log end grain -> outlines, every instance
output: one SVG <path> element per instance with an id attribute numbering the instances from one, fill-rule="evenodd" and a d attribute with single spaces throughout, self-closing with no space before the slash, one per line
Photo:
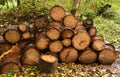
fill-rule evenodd
<path id="1" fill-rule="evenodd" d="M 63 39 L 62 42 L 63 45 L 67 47 L 71 45 L 71 39 Z"/>

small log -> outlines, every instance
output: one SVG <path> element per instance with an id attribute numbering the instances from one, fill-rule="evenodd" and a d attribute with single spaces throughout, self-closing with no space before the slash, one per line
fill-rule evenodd
<path id="1" fill-rule="evenodd" d="M 79 50 L 83 50 L 89 46 L 91 41 L 90 35 L 85 31 L 81 31 L 79 32 L 73 36 L 72 41 L 72 43 L 73 47 L 74 47 Z"/>
<path id="2" fill-rule="evenodd" d="M 94 36 L 97 34 L 97 30 L 96 27 L 92 27 L 88 29 L 88 32 L 92 38 Z"/>
<path id="3" fill-rule="evenodd" d="M 35 25 L 37 29 L 40 29 L 46 27 L 48 24 L 48 19 L 47 15 L 43 14 L 41 15 L 36 18 L 35 19 Z"/>
<path id="4" fill-rule="evenodd" d="M 74 32 L 71 28 L 65 27 L 62 32 L 61 35 L 63 39 L 67 39 L 66 38 L 70 39 L 74 34 Z"/>
<path id="5" fill-rule="evenodd" d="M 75 48 L 71 47 L 67 47 L 69 48 L 64 48 L 60 53 L 59 55 L 61 63 L 62 62 L 67 63 L 71 63 L 76 61 L 78 56 L 78 52 Z"/>
<path id="6" fill-rule="evenodd" d="M 58 60 L 55 56 L 49 55 L 41 55 L 38 65 L 38 69 L 40 72 L 41 73 L 54 73 L 54 70 L 57 68 Z"/>
<path id="7" fill-rule="evenodd" d="M 67 47 L 71 45 L 71 39 L 63 39 L 62 42 L 63 45 Z"/>
<path id="8" fill-rule="evenodd" d="M 92 40 L 103 40 L 104 42 L 104 37 L 101 35 L 94 35 L 96 36 L 92 37 Z"/>
<path id="9" fill-rule="evenodd" d="M 21 25 L 18 25 L 18 29 L 22 32 L 26 32 L 28 29 L 27 25 L 23 24 L 19 24 Z"/>
<path id="10" fill-rule="evenodd" d="M 22 34 L 23 39 L 27 39 L 31 38 L 31 36 L 30 32 L 27 31 L 23 33 Z"/>
<path id="11" fill-rule="evenodd" d="M 96 39 L 98 40 L 93 40 L 92 44 L 92 48 L 97 51 L 100 51 L 104 49 L 105 45 L 104 41 L 102 40 Z"/>
<path id="12" fill-rule="evenodd" d="M 63 48 L 63 43 L 62 45 L 61 41 L 57 40 L 52 42 L 51 42 L 49 46 L 49 50 L 52 52 L 56 53 L 60 52 Z"/>
<path id="13" fill-rule="evenodd" d="M 4 33 L 3 36 L 6 41 L 12 44 L 14 44 L 20 41 L 21 39 L 21 34 L 17 28 L 16 26 L 11 26 L 7 28 Z"/>
<path id="14" fill-rule="evenodd" d="M 0 67 L 0 73 L 5 74 L 9 73 L 10 72 L 20 72 L 20 68 L 19 64 L 18 64 L 14 62 L 8 62 L 4 64 Z"/>
<path id="15" fill-rule="evenodd" d="M 78 59 L 80 63 L 86 64 L 90 64 L 96 62 L 97 58 L 97 55 L 94 50 L 90 49 L 87 49 L 85 50 L 81 53 L 79 54 Z"/>
<path id="16" fill-rule="evenodd" d="M 61 33 L 61 29 L 59 27 L 55 26 L 50 26 L 52 27 L 49 27 L 46 33 L 46 36 L 51 40 L 55 40 L 59 39 Z"/>
<path id="17" fill-rule="evenodd" d="M 99 54 L 99 55 L 98 59 L 101 64 L 112 64 L 113 62 L 114 60 L 115 62 L 116 56 L 116 52 L 112 50 L 107 48 L 106 50 L 106 48 L 102 50 Z"/>
<path id="18" fill-rule="evenodd" d="M 58 21 L 62 21 L 62 20 L 65 16 L 66 14 L 64 8 L 60 7 L 62 6 L 56 5 L 52 7 L 50 11 L 50 15 L 53 20 Z"/>
<path id="19" fill-rule="evenodd" d="M 68 15 L 64 18 L 63 22 L 66 27 L 75 28 L 76 27 L 78 22 L 77 18 L 76 18 L 72 15 Z"/>
<path id="20" fill-rule="evenodd" d="M 87 19 L 83 21 L 83 25 L 87 28 L 93 27 L 93 19 L 91 18 L 87 18 Z"/>
<path id="21" fill-rule="evenodd" d="M 40 53 L 38 49 L 36 48 L 35 47 L 35 46 L 30 44 L 29 46 L 24 49 L 22 55 L 20 59 L 21 59 L 21 63 L 25 65 L 36 65 L 39 61 Z"/>
<path id="22" fill-rule="evenodd" d="M 50 41 L 47 37 L 43 36 L 38 36 L 36 39 L 36 45 L 38 49 L 43 50 L 47 48 L 48 48 Z"/>

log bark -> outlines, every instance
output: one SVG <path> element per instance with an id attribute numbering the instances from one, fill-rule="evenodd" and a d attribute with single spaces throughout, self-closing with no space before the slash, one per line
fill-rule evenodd
<path id="1" fill-rule="evenodd" d="M 33 45 L 30 45 L 24 49 L 23 52 L 23 53 L 20 59 L 21 59 L 21 63 L 24 65 L 36 65 L 39 61 L 40 53 L 38 49 Z"/>
<path id="2" fill-rule="evenodd" d="M 49 55 L 41 55 L 38 65 L 38 69 L 40 72 L 41 73 L 54 73 L 54 70 L 57 68 L 58 60 L 55 56 Z"/>
<path id="3" fill-rule="evenodd" d="M 93 27 L 93 19 L 91 18 L 87 18 L 87 19 L 83 21 L 83 25 L 87 28 Z"/>
<path id="4" fill-rule="evenodd" d="M 97 55 L 94 50 L 90 49 L 87 49 L 85 50 L 81 53 L 79 54 L 78 59 L 80 63 L 85 64 L 90 64 L 96 62 L 97 59 Z"/>
<path id="5" fill-rule="evenodd" d="M 106 48 L 102 50 L 99 54 L 99 55 L 98 59 L 101 64 L 112 64 L 113 62 L 114 60 L 115 62 L 116 56 L 116 52 L 110 49 L 106 49 Z"/>
<path id="6" fill-rule="evenodd" d="M 50 11 L 50 15 L 53 20 L 58 21 L 62 21 L 66 14 L 64 8 L 60 7 L 62 6 L 56 5 L 52 7 Z"/>
<path id="7" fill-rule="evenodd" d="M 48 17 L 47 16 L 43 14 L 44 15 L 41 15 L 36 18 L 35 19 L 35 25 L 37 29 L 40 29 L 46 27 L 48 24 Z"/>
<path id="8" fill-rule="evenodd" d="M 84 31 L 80 31 L 80 32 L 74 35 L 72 39 L 72 43 L 73 47 L 74 47 L 79 50 L 83 50 L 89 46 L 91 41 L 90 35 L 86 32 Z"/>
<path id="9" fill-rule="evenodd" d="M 96 36 L 92 37 L 92 40 L 103 40 L 104 42 L 104 37 L 101 35 L 94 35 Z"/>
<path id="10" fill-rule="evenodd" d="M 94 36 L 97 34 L 97 30 L 96 27 L 92 27 L 88 29 L 88 32 L 92 38 Z"/>
<path id="11" fill-rule="evenodd" d="M 69 48 L 64 48 L 60 53 L 59 55 L 61 63 L 62 62 L 67 63 L 71 63 L 76 61 L 78 56 L 78 52 L 75 48 L 71 47 L 67 47 Z"/>
<path id="12" fill-rule="evenodd" d="M 82 24 L 84 23 L 79 22 L 75 28 L 75 32 L 74 30 L 75 34 L 82 30 L 85 31 L 86 31 L 86 27 Z"/>
<path id="13" fill-rule="evenodd" d="M 63 43 L 62 45 L 61 41 L 57 40 L 52 42 L 51 42 L 49 46 L 49 50 L 52 52 L 56 53 L 60 52 L 63 48 Z"/>
<path id="14" fill-rule="evenodd" d="M 63 22 L 66 27 L 75 28 L 76 27 L 78 22 L 77 18 L 76 18 L 72 15 L 67 15 L 67 17 L 66 15 L 63 21 Z"/>

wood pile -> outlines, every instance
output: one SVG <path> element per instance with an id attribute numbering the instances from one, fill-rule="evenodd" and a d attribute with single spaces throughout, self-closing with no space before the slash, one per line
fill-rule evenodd
<path id="1" fill-rule="evenodd" d="M 3 34 L 3 37 L 0 41 L 0 72 L 3 73 L 7 73 L 11 71 L 18 72 L 22 70 L 21 67 L 23 65 L 38 65 L 38 69 L 42 72 L 49 73 L 53 72 L 56 67 L 58 62 L 61 63 L 61 62 L 68 63 L 73 63 L 71 62 L 86 64 L 96 63 L 105 64 L 110 64 L 115 60 L 116 56 L 115 47 L 111 44 L 110 43 L 106 43 L 104 37 L 101 35 L 97 34 L 97 29 L 93 25 L 93 19 L 87 18 L 86 20 L 80 21 L 73 15 L 71 14 L 66 14 L 65 9 L 60 6 L 56 5 L 51 8 L 50 13 L 51 20 L 48 20 L 48 16 L 44 14 L 42 14 L 39 16 L 34 20 L 34 24 L 27 25 L 22 23 L 23 24 L 8 26 L 10 27 L 6 28 Z"/>

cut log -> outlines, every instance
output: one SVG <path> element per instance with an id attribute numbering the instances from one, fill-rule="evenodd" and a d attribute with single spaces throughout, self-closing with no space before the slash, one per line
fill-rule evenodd
<path id="1" fill-rule="evenodd" d="M 97 30 L 96 27 L 92 27 L 88 29 L 88 32 L 92 38 L 94 36 L 97 34 Z"/>
<path id="2" fill-rule="evenodd" d="M 87 28 L 93 27 L 93 19 L 89 18 L 87 18 L 87 19 L 83 21 L 83 25 Z"/>
<path id="3" fill-rule="evenodd" d="M 18 25 L 18 29 L 22 32 L 26 32 L 28 29 L 27 25 L 23 24 L 19 24 L 21 25 Z"/>
<path id="4" fill-rule="evenodd" d="M 61 41 L 57 40 L 52 42 L 51 42 L 49 46 L 49 50 L 52 52 L 56 53 L 60 52 L 63 48 L 63 43 L 62 45 Z"/>
<path id="5" fill-rule="evenodd" d="M 39 50 L 34 47 L 36 46 L 30 45 L 23 50 L 24 51 L 21 57 L 21 63 L 25 65 L 35 65 L 39 62 L 40 54 Z"/>
<path id="6" fill-rule="evenodd" d="M 38 65 L 38 69 L 40 72 L 41 73 L 54 73 L 54 70 L 57 68 L 58 60 L 55 56 L 49 55 L 41 55 Z"/>
<path id="7" fill-rule="evenodd" d="M 93 40 L 92 44 L 92 48 L 97 51 L 100 51 L 104 49 L 105 45 L 104 41 L 102 40 L 96 39 L 98 40 Z"/>
<path id="8" fill-rule="evenodd" d="M 72 43 L 73 47 L 74 47 L 79 50 L 83 50 L 89 46 L 91 41 L 90 35 L 86 32 L 84 31 L 80 31 L 80 32 L 74 35 L 72 39 Z"/>
<path id="9" fill-rule="evenodd" d="M 62 42 L 63 45 L 67 47 L 71 45 L 71 39 L 63 39 Z"/>
<path id="10" fill-rule="evenodd" d="M 46 27 L 48 24 L 48 19 L 47 15 L 43 15 L 45 14 L 41 15 L 36 18 L 35 19 L 35 25 L 37 29 L 40 29 Z"/>
<path id="11" fill-rule="evenodd" d="M 62 21 L 62 20 L 65 16 L 66 14 L 64 8 L 60 7 L 62 6 L 56 5 L 52 7 L 50 11 L 50 15 L 53 20 L 58 21 Z"/>
<path id="12" fill-rule="evenodd" d="M 65 27 L 62 32 L 61 35 L 63 39 L 67 39 L 66 38 L 70 39 L 74 34 L 74 32 L 71 28 Z"/>
<path id="13" fill-rule="evenodd" d="M 7 28 L 3 35 L 4 39 L 8 42 L 14 44 L 20 41 L 21 39 L 21 35 L 19 31 L 16 26 L 11 26 Z"/>
<path id="14" fill-rule="evenodd" d="M 101 64 L 112 64 L 113 62 L 113 60 L 114 62 L 116 58 L 116 54 L 115 51 L 114 51 L 110 49 L 106 49 L 106 48 L 102 50 L 99 54 L 99 55 L 98 59 Z"/>
<path id="15" fill-rule="evenodd" d="M 53 27 L 51 27 L 47 30 L 46 35 L 50 40 L 55 40 L 59 39 L 61 32 L 59 28 L 60 27 L 51 26 Z"/>
<path id="16" fill-rule="evenodd" d="M 0 55 L 9 50 L 12 46 L 12 45 L 7 43 L 4 39 L 0 39 Z"/>
<path id="17" fill-rule="evenodd" d="M 90 64 L 96 62 L 97 58 L 97 55 L 94 50 L 90 49 L 87 49 L 85 50 L 81 53 L 79 54 L 78 59 L 80 63 L 86 64 Z"/>
<path id="18" fill-rule="evenodd" d="M 103 40 L 104 42 L 104 37 L 101 35 L 94 35 L 96 36 L 92 37 L 92 40 Z"/>
<path id="19" fill-rule="evenodd" d="M 22 34 L 23 39 L 27 39 L 31 38 L 31 36 L 30 32 L 27 31 L 23 33 Z"/>
<path id="20" fill-rule="evenodd" d="M 3 64 L 0 68 L 0 73 L 5 74 L 9 73 L 10 72 L 20 72 L 20 67 L 17 63 L 11 62 L 10 62 Z"/>
<path id="21" fill-rule="evenodd" d="M 36 45 L 38 49 L 43 50 L 47 48 L 48 48 L 50 41 L 47 37 L 43 36 L 40 36 L 36 38 Z"/>
<path id="22" fill-rule="evenodd" d="M 70 63 L 75 62 L 78 56 L 78 52 L 75 48 L 71 47 L 67 47 L 69 48 L 64 48 L 60 53 L 59 55 L 60 59 L 60 61 L 66 63 Z"/>
<path id="23" fill-rule="evenodd" d="M 66 27 L 75 28 L 77 26 L 78 20 L 72 15 L 68 15 L 64 18 L 63 22 Z"/>

